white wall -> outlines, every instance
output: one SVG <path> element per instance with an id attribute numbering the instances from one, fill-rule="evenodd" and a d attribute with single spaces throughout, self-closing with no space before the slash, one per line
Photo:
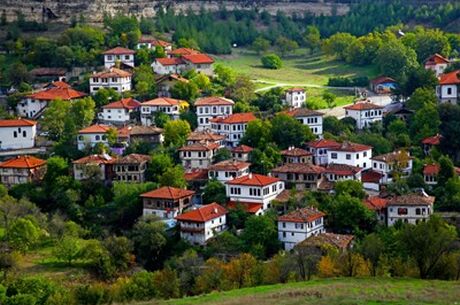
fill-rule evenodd
<path id="1" fill-rule="evenodd" d="M 306 117 L 296 117 L 296 119 L 302 123 L 304 125 L 309 126 L 313 134 L 319 137 L 321 137 L 323 133 L 323 117 L 321 116 L 310 116 Z"/>
<path id="2" fill-rule="evenodd" d="M 32 126 L 12 127 L 4 127 L 0 128 L 0 150 L 17 149 L 31 148 L 35 146 L 36 125 Z"/>
<path id="3" fill-rule="evenodd" d="M 238 171 L 218 171 L 210 170 L 208 173 L 208 177 L 211 181 L 211 179 L 215 179 L 223 183 L 249 174 L 249 167 L 246 168 Z"/>
<path id="4" fill-rule="evenodd" d="M 181 151 L 179 152 L 182 163 L 182 164 L 185 169 L 207 169 L 212 163 L 213 156 L 213 152 L 211 151 Z"/>
<path id="5" fill-rule="evenodd" d="M 124 55 L 104 55 L 104 67 L 108 69 L 114 66 L 118 61 L 123 63 L 132 67 L 134 67 L 134 55 L 132 54 L 126 54 Z"/>
<path id="6" fill-rule="evenodd" d="M 90 93 L 93 94 L 97 92 L 100 88 L 111 88 L 117 91 L 118 92 L 122 92 L 129 91 L 132 89 L 131 84 L 131 77 L 127 77 L 105 78 L 98 78 L 92 77 L 89 79 L 90 87 Z"/>
<path id="7" fill-rule="evenodd" d="M 407 222 L 411 224 L 415 224 L 419 221 L 428 219 L 432 213 L 432 207 L 429 205 L 407 206 L 399 206 L 393 205 L 388 207 L 388 226 L 394 225 L 398 220 L 402 220 L 403 222 Z M 403 215 L 398 214 L 398 209 L 407 209 L 407 214 Z M 415 210 L 420 209 L 420 213 L 418 216 Z M 425 212 L 423 214 L 423 208 Z"/>
<path id="8" fill-rule="evenodd" d="M 113 108 L 109 109 L 103 109 L 99 114 L 99 119 L 105 122 L 124 123 L 129 121 L 130 119 L 130 115 L 131 111 L 127 109 L 116 109 Z"/>
<path id="9" fill-rule="evenodd" d="M 349 152 L 329 150 L 328 153 L 328 162 L 330 163 L 345 164 L 362 168 L 367 169 L 371 168 L 372 164 L 370 159 L 372 156 L 372 150 L 370 149 L 366 151 L 356 152 Z M 334 154 L 338 157 L 333 158 Z"/>
<path id="10" fill-rule="evenodd" d="M 295 222 L 290 222 L 278 221 L 278 238 L 283 244 L 286 251 L 291 250 L 294 246 L 303 241 L 309 237 L 313 235 L 317 235 L 325 232 L 324 227 L 324 222 L 322 217 L 316 221 L 312 222 L 299 223 Z"/>
<path id="11" fill-rule="evenodd" d="M 220 117 L 224 117 L 229 115 L 233 113 L 233 107 L 229 105 L 227 106 L 197 106 L 196 109 L 197 116 L 198 122 L 198 128 L 196 129 L 202 130 L 211 127 L 211 123 L 209 121 L 210 119 Z"/>
<path id="12" fill-rule="evenodd" d="M 263 209 L 264 211 L 271 207 L 270 203 L 283 191 L 285 187 L 283 180 L 264 187 L 259 187 L 240 185 L 226 185 L 226 194 L 228 198 L 229 196 L 231 201 L 252 202 L 259 203 L 263 205 Z M 250 189 L 260 189 L 260 196 L 256 195 L 250 195 Z M 232 187 L 234 189 L 238 189 L 241 191 L 238 193 L 231 191 Z M 268 194 L 264 194 L 264 189 L 269 189 Z"/>
<path id="13" fill-rule="evenodd" d="M 211 238 L 219 234 L 227 229 L 226 222 L 226 215 L 222 215 L 222 216 L 215 218 L 204 223 L 200 223 L 180 221 L 181 232 L 180 232 L 181 238 L 193 244 L 203 245 Z M 204 232 L 191 232 L 181 229 L 184 228 L 204 228 Z"/>
<path id="14" fill-rule="evenodd" d="M 302 106 L 306 101 L 306 95 L 305 91 L 296 91 L 292 92 L 288 91 L 289 92 L 286 92 L 285 102 L 289 107 L 294 108 L 301 108 Z"/>
<path id="15" fill-rule="evenodd" d="M 226 146 L 231 148 L 239 145 L 241 139 L 244 135 L 247 127 L 247 123 L 237 124 L 229 124 L 211 123 L 211 131 L 214 133 L 225 136 L 225 142 Z"/>
<path id="16" fill-rule="evenodd" d="M 38 100 L 30 99 L 32 98 L 27 98 L 18 103 L 18 104 L 16 109 L 18 114 L 19 115 L 25 117 L 31 118 L 36 114 L 42 110 L 43 108 L 47 107 L 48 103 L 47 101 Z"/>
<path id="17" fill-rule="evenodd" d="M 358 129 L 362 129 L 368 127 L 373 123 L 382 121 L 383 115 L 383 110 L 381 109 L 374 109 L 370 110 L 365 110 L 361 111 L 353 110 L 346 110 L 346 117 L 351 117 L 355 119 L 356 121 L 357 127 Z"/>
<path id="18" fill-rule="evenodd" d="M 89 133 L 87 134 L 79 134 L 77 137 L 77 147 L 79 150 L 83 150 L 88 146 L 94 147 L 97 143 L 102 143 L 108 146 L 108 142 L 107 137 L 105 133 L 97 133 L 91 134 L 93 133 Z"/>
<path id="19" fill-rule="evenodd" d="M 456 85 L 440 85 L 442 86 L 437 86 L 437 91 L 438 97 L 444 104 L 444 102 L 448 102 L 454 104 L 457 102 L 458 96 L 458 86 Z"/>

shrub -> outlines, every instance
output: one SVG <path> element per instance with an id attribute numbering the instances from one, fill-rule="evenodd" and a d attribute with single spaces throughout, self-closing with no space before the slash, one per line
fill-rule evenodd
<path id="1" fill-rule="evenodd" d="M 264 68 L 273 69 L 280 69 L 282 66 L 282 62 L 279 56 L 275 54 L 270 54 L 263 56 L 261 59 L 262 64 Z"/>

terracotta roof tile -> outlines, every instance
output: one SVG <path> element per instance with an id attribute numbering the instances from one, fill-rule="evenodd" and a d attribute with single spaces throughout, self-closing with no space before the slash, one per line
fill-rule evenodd
<path id="1" fill-rule="evenodd" d="M 185 63 L 182 59 L 182 58 L 177 57 L 174 57 L 170 58 L 158 58 L 154 60 L 163 66 L 167 66 L 180 65 L 186 64 Z"/>
<path id="2" fill-rule="evenodd" d="M 93 73 L 91 77 L 95 78 L 99 78 L 126 77 L 131 77 L 132 75 L 132 73 L 113 67 L 111 68 L 97 73 Z"/>
<path id="3" fill-rule="evenodd" d="M 140 108 L 141 103 L 136 100 L 132 98 L 126 98 L 118 101 L 113 102 L 103 106 L 102 108 L 107 109 L 129 109 L 127 110 L 137 109 L 139 106 Z"/>
<path id="4" fill-rule="evenodd" d="M 380 210 L 387 207 L 388 201 L 388 199 L 377 197 L 379 196 L 372 196 L 363 200 L 363 204 L 368 208 L 372 210 Z"/>
<path id="5" fill-rule="evenodd" d="M 352 152 L 359 152 L 369 150 L 373 149 L 372 148 L 372 146 L 344 141 L 340 146 L 335 148 L 331 148 L 331 151 L 335 151 Z"/>
<path id="6" fill-rule="evenodd" d="M 210 151 L 219 148 L 219 144 L 215 143 L 207 143 L 209 144 L 201 143 L 193 143 L 195 144 L 186 145 L 178 149 L 180 151 Z"/>
<path id="7" fill-rule="evenodd" d="M 26 119 L 9 119 L 5 120 L 0 120 L 0 128 L 3 127 L 19 127 L 34 126 L 38 123 L 35 121 L 34 121 Z"/>
<path id="8" fill-rule="evenodd" d="M 285 156 L 299 157 L 304 156 L 311 156 L 312 154 L 310 152 L 300 148 L 293 147 L 282 151 L 281 152 L 282 155 Z"/>
<path id="9" fill-rule="evenodd" d="M 380 76 L 376 78 L 371 80 L 371 84 L 376 85 L 383 83 L 389 83 L 387 82 L 395 83 L 396 81 L 396 80 L 390 77 L 384 76 Z"/>
<path id="10" fill-rule="evenodd" d="M 292 87 L 294 88 L 290 88 L 285 91 L 289 92 L 305 92 L 305 89 L 300 87 Z"/>
<path id="11" fill-rule="evenodd" d="M 305 117 L 317 116 L 321 116 L 325 115 L 321 112 L 305 108 L 295 108 L 295 109 L 285 112 L 288 115 L 292 117 Z"/>
<path id="12" fill-rule="evenodd" d="M 363 172 L 361 175 L 361 180 L 364 184 L 365 182 L 369 183 L 380 183 L 380 181 L 383 177 L 384 176 L 382 173 L 371 170 L 370 170 Z"/>
<path id="13" fill-rule="evenodd" d="M 30 169 L 42 166 L 46 164 L 46 161 L 35 157 L 33 156 L 24 155 L 22 156 L 18 156 L 14 158 L 12 158 L 0 163 L 0 168 L 24 168 Z"/>
<path id="14" fill-rule="evenodd" d="M 343 176 L 353 176 L 362 171 L 362 169 L 361 168 L 345 164 L 341 164 L 331 163 L 326 166 L 324 172 L 327 173 Z"/>
<path id="15" fill-rule="evenodd" d="M 441 55 L 437 53 L 436 53 L 425 60 L 425 65 L 429 66 L 439 64 L 449 64 L 450 62 L 450 61 Z"/>
<path id="16" fill-rule="evenodd" d="M 135 51 L 126 48 L 120 47 L 115 47 L 115 48 L 108 50 L 102 53 L 105 55 L 120 55 L 131 54 L 135 54 Z"/>
<path id="17" fill-rule="evenodd" d="M 325 139 L 321 139 L 313 141 L 307 143 L 307 146 L 311 148 L 337 148 L 341 146 L 341 144 L 333 140 Z"/>
<path id="18" fill-rule="evenodd" d="M 371 158 L 373 160 L 384 162 L 397 162 L 406 159 L 413 159 L 408 152 L 404 151 L 394 151 L 389 153 L 376 156 Z"/>
<path id="19" fill-rule="evenodd" d="M 251 165 L 250 163 L 234 160 L 226 160 L 219 162 L 210 166 L 209 166 L 208 170 L 219 171 L 237 171 L 242 170 L 249 167 Z"/>
<path id="20" fill-rule="evenodd" d="M 259 203 L 250 202 L 234 201 L 229 201 L 227 204 L 227 208 L 230 209 L 235 209 L 239 206 L 240 206 L 247 212 L 251 214 L 255 214 L 263 209 L 263 205 Z"/>
<path id="21" fill-rule="evenodd" d="M 345 106 L 344 109 L 349 110 L 361 111 L 366 110 L 378 109 L 382 109 L 385 107 L 380 106 L 370 102 L 371 101 L 358 101 L 360 102 L 356 102 L 356 103 L 349 106 Z"/>
<path id="22" fill-rule="evenodd" d="M 50 101 L 58 99 L 65 100 L 69 100 L 81 98 L 85 96 L 86 96 L 86 94 L 82 92 L 77 91 L 71 88 L 52 87 L 50 88 L 36 92 L 27 96 L 27 98 L 29 98 L 37 100 L 43 100 Z"/>
<path id="23" fill-rule="evenodd" d="M 214 63 L 214 59 L 208 55 L 206 54 L 191 54 L 187 55 L 183 55 L 182 58 L 183 59 L 194 64 L 210 64 Z"/>
<path id="24" fill-rule="evenodd" d="M 225 139 L 225 137 L 226 136 L 217 134 L 207 131 L 197 131 L 190 133 L 188 137 L 187 136 L 187 141 L 191 141 L 198 142 L 202 141 L 204 142 L 208 141 L 211 142 L 216 141 L 220 141 Z"/>
<path id="25" fill-rule="evenodd" d="M 205 106 L 224 105 L 234 105 L 234 103 L 232 100 L 221 97 L 203 97 L 196 100 L 195 105 L 196 106 Z"/>
<path id="26" fill-rule="evenodd" d="M 237 178 L 234 179 L 226 182 L 226 184 L 233 185 L 239 185 L 258 186 L 265 186 L 270 185 L 279 181 L 281 180 L 279 179 L 274 177 L 257 174 L 252 174 L 251 172 L 251 174 Z"/>
<path id="27" fill-rule="evenodd" d="M 227 214 L 227 210 L 220 205 L 214 202 L 210 204 L 205 205 L 197 209 L 188 211 L 176 217 L 176 220 L 180 221 L 201 222 L 205 222 L 222 216 Z"/>
<path id="28" fill-rule="evenodd" d="M 272 169 L 272 173 L 288 173 L 309 174 L 320 174 L 324 172 L 325 170 L 323 167 L 311 164 L 303 163 L 288 163 L 281 166 Z"/>
<path id="29" fill-rule="evenodd" d="M 187 172 L 184 175 L 184 177 L 187 182 L 208 180 L 208 170 L 206 169 L 194 169 L 194 170 Z"/>
<path id="30" fill-rule="evenodd" d="M 425 164 L 423 170 L 423 174 L 426 175 L 437 175 L 439 172 L 440 168 L 438 164 Z"/>
<path id="31" fill-rule="evenodd" d="M 148 155 L 138 154 L 133 153 L 116 159 L 115 158 L 114 163 L 119 164 L 141 164 L 145 162 L 149 162 L 151 159 L 152 158 Z"/>
<path id="32" fill-rule="evenodd" d="M 77 160 L 75 160 L 71 163 L 78 164 L 98 164 L 96 165 L 103 164 L 107 164 L 112 163 L 114 159 L 108 155 L 98 154 L 100 155 L 95 154 L 94 155 L 86 156 Z"/>
<path id="33" fill-rule="evenodd" d="M 111 126 L 107 125 L 99 124 L 95 124 L 80 130 L 79 133 L 80 134 L 100 133 L 104 133 L 108 132 L 111 128 Z"/>
<path id="34" fill-rule="evenodd" d="M 401 205 L 405 206 L 424 205 L 433 205 L 435 200 L 435 197 L 426 195 L 418 194 L 413 193 L 415 194 L 410 194 L 398 196 L 396 196 L 388 200 L 388 206 Z"/>
<path id="35" fill-rule="evenodd" d="M 236 147 L 231 150 L 233 154 L 234 153 L 249 153 L 254 150 L 253 149 L 253 148 L 249 146 L 245 145 L 240 145 Z"/>
<path id="36" fill-rule="evenodd" d="M 330 245 L 342 250 L 348 249 L 354 239 L 354 235 L 349 235 L 329 233 L 322 233 L 317 235 L 313 235 L 297 245 L 297 247 L 308 246 L 315 246 L 320 247 L 326 244 Z"/>
<path id="37" fill-rule="evenodd" d="M 422 144 L 431 145 L 439 145 L 443 136 L 439 134 L 436 134 L 436 135 L 429 137 L 426 138 L 422 140 Z"/>
<path id="38" fill-rule="evenodd" d="M 196 50 L 188 48 L 180 48 L 173 50 L 167 53 L 173 55 L 179 56 L 195 54 L 199 54 L 200 52 Z"/>
<path id="39" fill-rule="evenodd" d="M 278 217 L 278 221 L 281 222 L 292 222 L 301 223 L 312 222 L 325 216 L 326 214 L 314 208 L 310 208 L 308 207 L 306 208 L 298 209 L 282 216 Z"/>
<path id="40" fill-rule="evenodd" d="M 67 83 L 63 81 L 54 81 L 50 83 L 51 88 L 52 87 L 63 88 L 65 89 L 66 88 L 71 88 L 71 86 Z"/>
<path id="41" fill-rule="evenodd" d="M 185 101 L 177 99 L 165 97 L 159 97 L 142 103 L 143 106 L 178 106 L 181 104 L 179 103 L 185 102 Z"/>
<path id="42" fill-rule="evenodd" d="M 224 124 L 238 124 L 247 123 L 256 119 L 255 115 L 252 113 L 235 113 L 224 118 L 220 118 L 220 117 L 212 119 L 210 121 L 215 123 Z"/>
<path id="43" fill-rule="evenodd" d="M 194 195 L 195 193 L 196 192 L 190 190 L 182 189 L 171 187 L 162 187 L 145 193 L 140 195 L 141 197 L 146 198 L 152 198 L 165 199 L 176 200 Z"/>
<path id="44" fill-rule="evenodd" d="M 460 84 L 460 70 L 456 70 L 448 73 L 441 74 L 439 78 L 439 84 L 442 85 L 456 84 Z"/>

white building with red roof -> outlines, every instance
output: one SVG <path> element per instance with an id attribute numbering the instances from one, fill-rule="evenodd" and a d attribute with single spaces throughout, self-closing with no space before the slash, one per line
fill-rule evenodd
<path id="1" fill-rule="evenodd" d="M 77 91 L 67 86 L 66 87 L 62 86 L 57 87 L 53 86 L 43 90 L 35 92 L 24 97 L 24 99 L 19 102 L 16 108 L 17 114 L 24 117 L 36 119 L 40 117 L 43 112 L 50 102 L 57 100 L 69 101 L 71 100 L 83 98 L 86 94 L 82 92 Z"/>
<path id="2" fill-rule="evenodd" d="M 182 189 L 171 187 L 162 187 L 157 189 L 150 191 L 140 195 L 143 201 L 143 215 L 154 215 L 164 219 L 172 219 L 180 214 L 191 205 L 192 198 L 195 192 L 190 190 Z"/>
<path id="3" fill-rule="evenodd" d="M 372 170 L 379 172 L 383 175 L 382 179 L 382 183 L 391 183 L 395 177 L 399 177 L 404 178 L 408 177 L 412 171 L 412 161 L 413 159 L 408 152 L 404 151 L 395 151 L 389 153 L 376 156 L 371 158 L 372 162 Z"/>
<path id="4" fill-rule="evenodd" d="M 306 163 L 287 163 L 283 165 L 272 169 L 272 173 L 274 177 L 278 178 L 283 181 L 288 189 L 294 188 L 299 191 L 308 190 L 317 190 L 323 178 L 324 168 L 320 166 L 315 165 Z"/>
<path id="5" fill-rule="evenodd" d="M 113 102 L 103 106 L 102 111 L 98 115 L 100 121 L 105 124 L 126 124 L 132 121 L 137 121 L 137 114 L 140 107 L 141 103 L 133 98 L 125 98 L 118 101 Z"/>
<path id="6" fill-rule="evenodd" d="M 97 72 L 93 73 L 89 79 L 90 93 L 95 94 L 99 89 L 104 88 L 110 88 L 120 93 L 132 90 L 132 73 L 113 67 L 104 71 L 96 73 Z"/>
<path id="7" fill-rule="evenodd" d="M 155 58 L 151 65 L 153 70 L 156 74 L 162 75 L 175 74 L 180 74 L 185 71 L 186 67 L 186 64 L 184 60 L 180 57 L 173 57 L 169 58 Z"/>
<path id="8" fill-rule="evenodd" d="M 311 236 L 315 236 L 325 232 L 324 225 L 324 218 L 325 214 L 315 208 L 308 207 L 306 208 L 299 209 L 278 217 L 278 240 L 283 244 L 283 248 L 287 251 L 291 250 L 298 244 Z"/>
<path id="9" fill-rule="evenodd" d="M 288 147 L 288 149 L 284 150 L 281 151 L 281 155 L 283 159 L 283 163 L 287 164 L 288 163 L 307 163 L 312 164 L 313 162 L 313 154 L 309 151 L 291 146 L 292 147 Z"/>
<path id="10" fill-rule="evenodd" d="M 74 179 L 78 180 L 97 179 L 103 181 L 111 181 L 113 176 L 112 165 L 114 160 L 111 156 L 104 154 L 94 154 L 73 161 L 73 169 Z"/>
<path id="11" fill-rule="evenodd" d="M 226 117 L 219 117 L 210 119 L 211 127 L 211 132 L 225 136 L 225 143 L 227 147 L 233 148 L 238 146 L 241 139 L 244 135 L 248 124 L 251 121 L 256 120 L 255 114 L 251 113 L 236 113 L 230 115 Z"/>
<path id="12" fill-rule="evenodd" d="M 181 47 L 168 52 L 168 56 L 169 58 L 176 57 L 181 57 L 185 55 L 201 54 L 200 53 L 200 52 L 196 50 L 189 48 Z"/>
<path id="13" fill-rule="evenodd" d="M 388 199 L 379 197 L 377 196 L 373 196 L 366 198 L 363 200 L 363 204 L 370 210 L 374 211 L 376 213 L 376 217 L 379 222 L 385 224 L 387 223 L 387 209 Z"/>
<path id="14" fill-rule="evenodd" d="M 426 193 L 422 192 L 421 194 L 417 193 L 403 195 L 394 197 L 388 200 L 387 207 L 387 225 L 390 226 L 394 225 L 396 222 L 400 221 L 404 223 L 416 224 L 421 221 L 425 221 L 429 219 L 430 215 L 432 215 L 434 211 L 434 207 L 435 197 L 427 195 Z"/>
<path id="15" fill-rule="evenodd" d="M 361 181 L 362 168 L 343 164 L 330 163 L 325 167 L 324 171 L 324 175 L 327 180 L 331 182 L 334 182 L 348 180 L 352 180 Z"/>
<path id="16" fill-rule="evenodd" d="M 223 183 L 224 182 L 250 174 L 250 163 L 229 159 L 230 160 L 225 160 L 209 166 L 208 171 L 208 175 L 209 179 L 215 179 Z"/>
<path id="17" fill-rule="evenodd" d="M 306 143 L 307 149 L 313 156 L 313 163 L 317 165 L 324 165 L 329 163 L 328 156 L 328 151 L 331 149 L 337 148 L 341 146 L 341 144 L 333 140 L 325 139 L 320 139 L 318 140 L 317 140 Z"/>
<path id="18" fill-rule="evenodd" d="M 213 143 L 194 143 L 196 144 L 186 145 L 178 149 L 179 153 L 179 158 L 181 159 L 183 167 L 187 170 L 198 169 L 207 169 L 212 163 L 214 157 L 220 147 L 220 145 Z"/>
<path id="19" fill-rule="evenodd" d="M 236 147 L 231 149 L 232 157 L 233 159 L 245 162 L 249 161 L 249 155 L 253 150 L 253 148 L 249 146 L 245 145 L 240 145 Z"/>
<path id="20" fill-rule="evenodd" d="M 165 97 L 160 97 L 147 101 L 143 102 L 141 105 L 141 109 L 140 113 L 141 117 L 141 123 L 147 126 L 152 125 L 154 121 L 154 117 L 156 113 L 161 112 L 167 114 L 174 120 L 178 119 L 180 114 L 181 105 L 187 105 L 189 104 L 185 101 L 177 99 Z"/>
<path id="21" fill-rule="evenodd" d="M 227 229 L 226 219 L 227 211 L 224 207 L 214 202 L 215 203 L 208 204 L 193 210 L 190 210 L 175 217 L 178 222 L 181 238 L 194 245 L 205 245 L 207 241 L 221 233 Z"/>
<path id="22" fill-rule="evenodd" d="M 371 162 L 372 154 L 372 147 L 368 145 L 360 144 L 349 142 L 343 142 L 339 147 L 335 147 L 328 150 L 328 163 L 346 164 L 347 165 L 368 169 L 372 166 Z"/>
<path id="23" fill-rule="evenodd" d="M 423 168 L 423 175 L 425 184 L 430 185 L 436 185 L 437 183 L 437 177 L 439 173 L 440 168 L 438 164 L 425 164 Z"/>
<path id="24" fill-rule="evenodd" d="M 355 119 L 357 128 L 361 129 L 369 127 L 374 123 L 378 122 L 382 122 L 383 116 L 383 111 L 384 107 L 375 104 L 368 101 L 359 101 L 352 105 L 344 107 L 345 111 L 345 117 L 350 117 Z"/>
<path id="25" fill-rule="evenodd" d="M 271 207 L 271 203 L 284 189 L 284 182 L 277 178 L 263 175 L 250 173 L 249 175 L 246 175 L 226 182 L 226 193 L 230 200 L 229 204 L 235 205 L 239 203 L 243 205 L 247 203 L 258 204 L 260 205 L 260 209 L 264 212 Z"/>
<path id="26" fill-rule="evenodd" d="M 33 148 L 35 145 L 36 130 L 37 122 L 31 120 L 25 119 L 7 119 L 5 120 L 0 120 L 0 150 L 5 150 L 22 149 Z"/>
<path id="27" fill-rule="evenodd" d="M 160 47 L 164 49 L 167 52 L 172 50 L 172 44 L 169 42 L 164 41 L 159 39 L 145 37 L 141 37 L 138 42 L 137 47 L 137 49 L 143 49 L 141 48 L 151 49 L 155 49 L 156 47 Z"/>
<path id="28" fill-rule="evenodd" d="M 96 144 L 101 143 L 108 146 L 107 132 L 112 128 L 110 126 L 101 124 L 96 124 L 90 126 L 83 129 L 78 132 L 77 141 L 77 146 L 78 150 L 83 150 L 88 147 L 94 147 Z"/>
<path id="29" fill-rule="evenodd" d="M 213 70 L 212 66 L 214 62 L 213 58 L 206 54 L 187 54 L 189 55 L 184 55 L 180 58 L 184 61 L 185 65 L 185 70 L 187 71 L 194 70 L 198 73 L 201 73 L 210 76 L 214 75 L 213 74 Z"/>
<path id="30" fill-rule="evenodd" d="M 135 67 L 134 58 L 135 51 L 126 48 L 120 47 L 116 47 L 114 48 L 103 52 L 104 58 L 104 65 L 106 69 L 109 69 L 116 65 L 119 62 L 131 67 Z"/>
<path id="31" fill-rule="evenodd" d="M 304 103 L 305 105 L 306 101 L 306 93 L 305 89 L 297 87 L 294 87 L 294 88 L 287 89 L 285 93 L 284 104 L 286 105 L 290 108 L 301 108 Z"/>
<path id="32" fill-rule="evenodd" d="M 323 133 L 323 113 L 313 110 L 305 108 L 297 108 L 287 112 L 287 115 L 293 117 L 297 120 L 304 125 L 308 126 L 314 135 L 321 138 Z"/>
<path id="33" fill-rule="evenodd" d="M 424 65 L 425 69 L 433 71 L 437 77 L 442 74 L 444 73 L 445 69 L 449 66 L 450 62 L 448 59 L 437 53 L 436 53 L 425 60 Z"/>
<path id="34" fill-rule="evenodd" d="M 443 138 L 444 137 L 440 134 L 436 134 L 436 135 L 425 138 L 422 140 L 423 150 L 425 154 L 425 155 L 429 155 L 433 147 L 436 147 L 440 145 Z"/>
<path id="35" fill-rule="evenodd" d="M 0 163 L 0 175 L 1 183 L 9 187 L 14 185 L 33 182 L 37 182 L 41 180 L 44 176 L 46 172 L 46 161 L 32 156 L 25 155 L 23 156 L 18 156 L 7 160 Z"/>
<path id="36" fill-rule="evenodd" d="M 441 103 L 447 103 L 456 104 L 460 97 L 460 70 L 456 70 L 451 72 L 442 74 L 439 77 L 439 83 L 436 87 L 436 92 L 437 96 Z"/>
<path id="37" fill-rule="evenodd" d="M 195 104 L 198 124 L 198 129 L 200 130 L 209 129 L 211 126 L 211 119 L 222 117 L 226 117 L 232 114 L 233 112 L 234 101 L 221 97 L 204 97 L 196 100 Z"/>

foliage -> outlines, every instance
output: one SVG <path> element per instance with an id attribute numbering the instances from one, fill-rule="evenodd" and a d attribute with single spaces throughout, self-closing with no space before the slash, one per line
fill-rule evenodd
<path id="1" fill-rule="evenodd" d="M 203 202 L 206 204 L 213 203 L 211 202 L 216 202 L 220 204 L 226 204 L 227 201 L 225 185 L 224 185 L 220 182 L 217 180 L 210 180 L 206 185 L 203 191 Z"/>
<path id="2" fill-rule="evenodd" d="M 264 55 L 261 59 L 261 62 L 263 67 L 269 69 L 280 69 L 282 66 L 282 62 L 280 58 L 280 57 L 275 54 L 266 54 L 268 55 Z"/>

